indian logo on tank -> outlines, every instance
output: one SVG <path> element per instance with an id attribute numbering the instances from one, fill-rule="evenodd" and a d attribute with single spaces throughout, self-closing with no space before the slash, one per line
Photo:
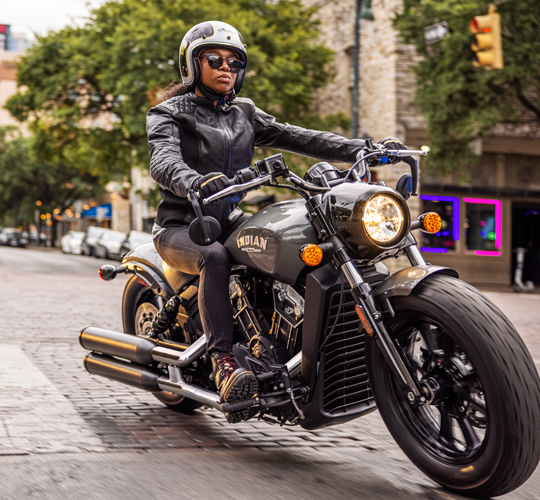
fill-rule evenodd
<path id="1" fill-rule="evenodd" d="M 256 234 L 252 234 L 248 235 L 239 235 L 236 240 L 238 248 L 246 252 L 254 252 L 258 253 L 264 251 L 262 250 L 267 250 L 269 238 L 264 236 L 260 236 Z"/>

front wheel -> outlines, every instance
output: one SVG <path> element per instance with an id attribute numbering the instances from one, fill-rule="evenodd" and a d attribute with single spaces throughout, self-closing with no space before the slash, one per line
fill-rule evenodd
<path id="1" fill-rule="evenodd" d="M 537 422 L 540 414 L 540 381 L 534 363 L 523 342 L 510 322 L 484 295 L 462 281 L 443 275 L 433 275 L 418 285 L 409 296 L 394 297 L 391 302 L 396 315 L 387 325 L 404 352 L 413 373 L 424 388 L 429 403 L 419 407 L 412 406 L 395 380 L 374 340 L 370 339 L 367 346 L 369 374 L 375 399 L 382 417 L 397 443 L 416 466 L 438 483 L 461 494 L 481 498 L 502 495 L 515 489 L 525 482 L 535 469 L 540 459 L 540 427 Z"/>
<path id="2" fill-rule="evenodd" d="M 139 283 L 136 276 L 131 276 L 128 281 L 124 290 L 123 303 L 123 324 L 125 332 L 134 335 L 144 336 L 148 334 L 152 326 L 152 322 L 163 304 L 163 299 L 155 294 L 151 289 Z M 159 400 L 173 410 L 182 413 L 189 413 L 203 405 L 195 401 L 178 395 L 168 391 L 161 391 L 152 394 Z"/>

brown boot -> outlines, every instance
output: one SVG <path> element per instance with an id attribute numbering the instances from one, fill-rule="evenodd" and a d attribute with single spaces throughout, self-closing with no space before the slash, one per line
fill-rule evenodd
<path id="1" fill-rule="evenodd" d="M 211 355 L 215 383 L 220 395 L 221 403 L 229 403 L 253 398 L 257 393 L 258 387 L 257 378 L 252 372 L 242 368 L 237 368 L 234 358 L 231 352 L 223 353 L 216 352 Z M 237 412 L 226 414 L 227 419 L 230 423 L 234 423 L 245 420 L 249 417 L 249 409 L 245 409 Z"/>

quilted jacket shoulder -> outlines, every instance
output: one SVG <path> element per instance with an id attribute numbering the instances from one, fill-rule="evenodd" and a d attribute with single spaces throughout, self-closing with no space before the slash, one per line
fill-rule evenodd
<path id="1" fill-rule="evenodd" d="M 193 114 L 194 110 L 196 109 L 197 105 L 193 100 L 189 94 L 184 94 L 186 95 L 176 96 L 171 98 L 158 105 L 157 107 L 161 107 L 167 109 L 170 113 L 174 115 L 181 114 Z"/>
<path id="2" fill-rule="evenodd" d="M 233 99 L 233 104 L 237 103 L 240 104 L 249 104 L 254 107 L 255 107 L 255 105 L 253 101 L 251 99 L 242 97 L 235 97 L 234 101 Z"/>

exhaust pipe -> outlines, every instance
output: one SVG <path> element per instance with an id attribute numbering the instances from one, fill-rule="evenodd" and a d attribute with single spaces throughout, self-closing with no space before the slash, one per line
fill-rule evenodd
<path id="1" fill-rule="evenodd" d="M 158 346 L 155 341 L 129 334 L 112 331 L 90 326 L 83 329 L 79 335 L 79 341 L 82 347 L 88 350 L 116 357 L 124 358 L 137 363 L 146 365 L 155 362 L 160 362 L 180 367 L 186 367 L 198 359 L 206 352 L 207 338 L 204 334 L 191 345 L 178 344 L 178 348 Z"/>
<path id="2" fill-rule="evenodd" d="M 187 383 L 180 375 L 175 382 L 171 379 L 161 378 L 158 381 L 159 387 L 163 390 L 175 393 L 175 394 L 186 397 L 189 399 L 195 400 L 208 406 L 219 410 L 221 407 L 220 395 L 215 392 L 212 392 L 201 388 L 195 385 Z"/>
<path id="3" fill-rule="evenodd" d="M 81 346 L 88 350 L 94 351 L 87 354 L 84 360 L 84 366 L 89 373 L 105 377 L 146 391 L 155 392 L 166 391 L 198 401 L 206 405 L 221 410 L 220 396 L 215 392 L 206 390 L 185 381 L 179 368 L 187 366 L 201 357 L 206 351 L 207 339 L 204 335 L 191 345 L 182 345 L 167 347 L 158 346 L 154 341 L 133 335 L 92 327 L 87 327 L 80 332 L 79 339 Z M 299 352 L 286 365 L 292 378 L 300 372 L 302 356 Z M 163 372 L 149 365 L 156 362 L 169 364 L 169 377 L 164 376 Z"/>
<path id="4" fill-rule="evenodd" d="M 220 409 L 221 405 L 219 394 L 201 388 L 185 381 L 177 369 L 170 368 L 176 372 L 170 374 L 174 381 L 165 377 L 161 371 L 148 366 L 143 366 L 102 354 L 92 352 L 87 354 L 84 360 L 85 369 L 90 373 L 123 383 L 145 391 L 154 392 L 166 391 L 195 400 L 213 408 Z"/>
<path id="5" fill-rule="evenodd" d="M 220 398 L 218 394 L 188 383 L 183 378 L 179 368 L 187 366 L 201 357 L 206 351 L 207 339 L 204 335 L 191 345 L 178 345 L 179 348 L 159 346 L 152 340 L 124 333 L 116 332 L 95 327 L 87 327 L 80 332 L 79 341 L 82 347 L 88 350 L 95 351 L 87 354 L 84 360 L 84 366 L 89 373 L 111 379 L 147 391 L 153 392 L 168 391 L 200 402 L 213 408 L 220 409 Z M 174 366 L 169 367 L 170 378 L 165 377 L 162 372 L 150 366 L 143 366 L 158 362 Z"/>
<path id="6" fill-rule="evenodd" d="M 84 360 L 84 365 L 87 371 L 92 374 L 102 376 L 144 390 L 152 392 L 158 392 L 161 390 L 158 384 L 158 380 L 162 372 L 151 367 L 139 365 L 118 359 L 105 355 L 91 352 L 87 354 Z"/>

